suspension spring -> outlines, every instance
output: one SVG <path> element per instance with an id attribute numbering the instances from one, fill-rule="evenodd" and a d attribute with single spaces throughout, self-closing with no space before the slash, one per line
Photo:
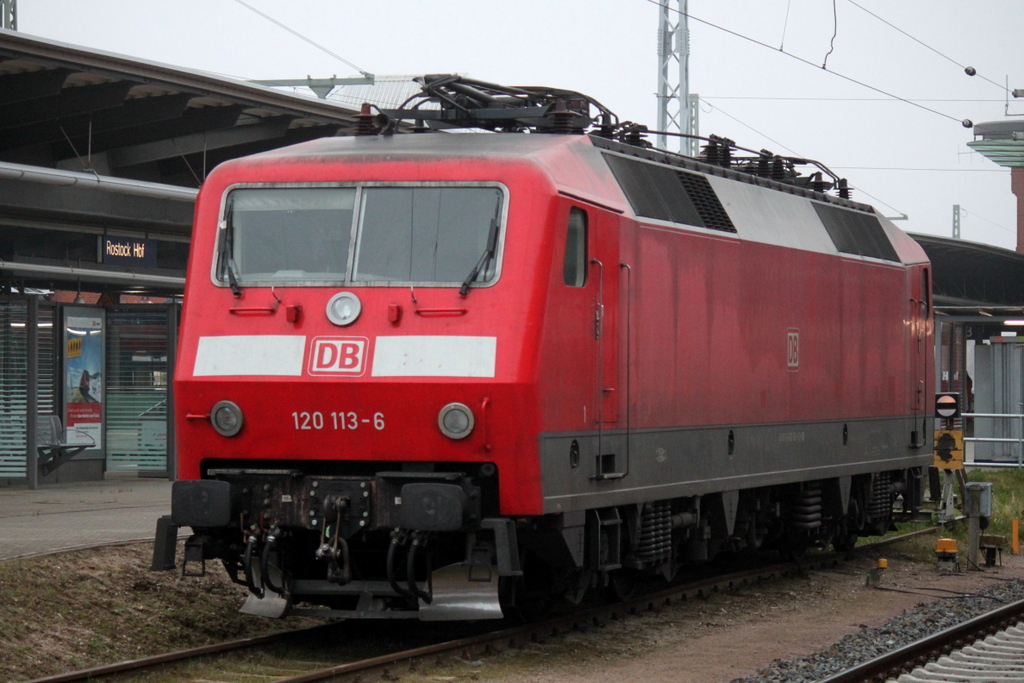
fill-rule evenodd
<path id="1" fill-rule="evenodd" d="M 893 492 L 890 472 L 883 472 L 875 475 L 872 487 L 870 499 L 868 506 L 868 517 L 871 519 L 881 519 L 887 517 L 891 512 L 893 501 Z"/>
<path id="2" fill-rule="evenodd" d="M 791 508 L 789 518 L 791 527 L 802 529 L 815 529 L 822 526 L 822 492 L 819 483 L 809 485 L 803 489 Z"/>
<path id="3" fill-rule="evenodd" d="M 672 516 L 670 502 L 666 500 L 646 504 L 643 510 L 638 544 L 634 554 L 637 559 L 644 562 L 653 562 L 665 560 L 671 556 L 672 542 Z"/>

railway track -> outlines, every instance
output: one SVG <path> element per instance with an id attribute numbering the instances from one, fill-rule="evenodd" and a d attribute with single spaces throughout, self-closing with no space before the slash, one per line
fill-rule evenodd
<path id="1" fill-rule="evenodd" d="M 1024 599 L 1002 607 L 824 679 L 819 683 L 871 683 L 894 680 L 900 683 L 991 681 L 1024 681 Z"/>
<path id="2" fill-rule="evenodd" d="M 405 671 L 431 665 L 447 658 L 475 658 L 481 655 L 544 640 L 568 631 L 585 629 L 640 613 L 659 610 L 677 603 L 743 587 L 761 581 L 776 579 L 813 569 L 827 568 L 837 565 L 844 554 L 822 552 L 795 563 L 776 564 L 702 579 L 665 588 L 627 601 L 579 610 L 537 623 L 469 635 L 369 658 L 332 664 L 270 657 L 259 663 L 260 680 L 269 683 L 305 683 L 316 681 L 355 679 L 366 681 L 380 676 L 389 677 Z M 329 634 L 335 629 L 340 636 L 349 622 L 337 622 L 305 629 L 222 643 L 35 679 L 26 683 L 68 683 L 97 680 L 158 667 L 180 666 L 190 662 L 234 654 L 221 665 L 211 665 L 211 670 L 218 670 L 218 681 L 234 676 L 251 677 L 254 664 L 246 660 L 245 653 L 263 652 L 290 639 L 307 639 Z M 877 548 L 923 534 L 936 533 L 934 527 L 859 546 L 854 552 Z M 195 680 L 193 672 L 181 680 Z"/>

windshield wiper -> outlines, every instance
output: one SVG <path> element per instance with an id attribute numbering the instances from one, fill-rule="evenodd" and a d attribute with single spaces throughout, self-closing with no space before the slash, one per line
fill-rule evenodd
<path id="1" fill-rule="evenodd" d="M 230 287 L 235 298 L 241 299 L 242 293 L 237 281 L 232 265 L 232 259 L 228 258 L 226 262 L 226 271 L 228 278 Z"/>
<path id="2" fill-rule="evenodd" d="M 493 218 L 490 223 L 490 228 L 487 242 L 487 246 L 481 257 L 463 282 L 460 289 L 460 296 L 465 298 L 470 287 L 470 283 L 476 279 L 487 262 L 495 256 L 498 230 L 498 218 Z"/>
<path id="3" fill-rule="evenodd" d="M 224 232 L 221 242 L 221 246 L 219 255 L 223 268 L 226 273 L 231 290 L 235 298 L 241 299 L 242 295 L 232 264 L 232 256 L 231 258 L 233 232 L 228 221 L 226 220 L 221 223 L 220 227 Z"/>

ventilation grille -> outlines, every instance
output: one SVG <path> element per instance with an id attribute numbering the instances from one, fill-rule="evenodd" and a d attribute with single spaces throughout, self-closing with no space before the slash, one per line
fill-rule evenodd
<path id="1" fill-rule="evenodd" d="M 606 160 L 635 213 L 639 216 L 700 227 L 731 232 L 736 230 L 707 179 L 700 175 L 678 171 L 672 168 L 609 154 L 604 154 Z"/>
<path id="2" fill-rule="evenodd" d="M 900 260 L 877 216 L 823 204 L 812 202 L 815 210 L 837 249 L 842 253 L 852 254 L 896 262 Z"/>
<path id="3" fill-rule="evenodd" d="M 677 172 L 678 177 L 681 184 L 695 205 L 707 228 L 735 233 L 736 229 L 728 216 L 706 177 L 694 173 Z"/>

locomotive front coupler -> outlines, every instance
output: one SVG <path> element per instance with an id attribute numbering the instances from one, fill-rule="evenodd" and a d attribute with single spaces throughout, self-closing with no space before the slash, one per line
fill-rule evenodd
<path id="1" fill-rule="evenodd" d="M 342 536 L 341 529 L 342 517 L 348 510 L 350 506 L 350 498 L 343 496 L 337 495 L 328 497 L 324 503 L 325 512 L 321 525 L 321 533 L 320 544 L 315 553 L 316 560 L 327 561 L 327 581 L 343 585 L 351 582 L 352 576 L 348 541 Z M 331 518 L 333 512 L 333 525 Z"/>

